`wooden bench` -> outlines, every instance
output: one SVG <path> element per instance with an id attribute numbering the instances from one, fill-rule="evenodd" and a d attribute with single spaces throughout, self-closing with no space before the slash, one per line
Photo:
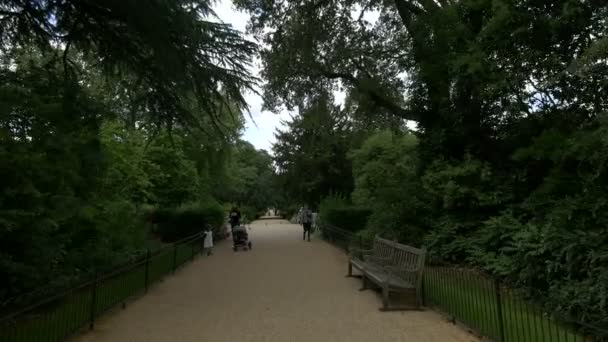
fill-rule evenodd
<path id="1" fill-rule="evenodd" d="M 421 292 L 422 280 L 426 250 L 412 247 L 378 237 L 374 239 L 372 250 L 355 250 L 349 259 L 348 276 L 352 276 L 352 268 L 360 270 L 363 281 L 362 291 L 368 288 L 368 283 L 373 283 L 382 289 L 382 295 L 383 305 L 380 310 L 400 310 L 409 309 L 412 307 L 390 305 L 389 297 L 391 292 L 396 293 L 402 293 L 414 290 L 416 299 L 416 308 L 420 308 L 422 304 L 422 296 Z"/>

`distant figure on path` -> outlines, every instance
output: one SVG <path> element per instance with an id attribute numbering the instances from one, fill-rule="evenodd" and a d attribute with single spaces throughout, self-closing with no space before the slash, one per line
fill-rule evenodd
<path id="1" fill-rule="evenodd" d="M 313 215 L 312 211 L 307 207 L 309 206 L 305 206 L 303 210 L 302 209 L 301 220 L 304 229 L 303 236 L 303 240 L 306 240 L 306 236 L 308 233 L 308 240 L 310 243 L 310 232 L 312 227 L 313 219 Z"/>
<path id="2" fill-rule="evenodd" d="M 207 251 L 207 256 L 209 256 L 213 254 L 212 250 L 213 248 L 213 233 L 210 226 L 207 226 L 206 231 L 203 232 L 203 251 Z"/>
<path id="3" fill-rule="evenodd" d="M 241 214 L 238 208 L 234 206 L 229 215 L 230 224 L 232 229 L 237 226 L 240 225 Z"/>

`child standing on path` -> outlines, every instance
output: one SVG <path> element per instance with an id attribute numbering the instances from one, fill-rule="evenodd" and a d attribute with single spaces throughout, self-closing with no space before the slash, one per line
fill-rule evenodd
<path id="1" fill-rule="evenodd" d="M 206 251 L 208 256 L 212 255 L 213 243 L 213 233 L 210 227 L 207 227 L 205 232 L 203 232 L 203 250 Z"/>

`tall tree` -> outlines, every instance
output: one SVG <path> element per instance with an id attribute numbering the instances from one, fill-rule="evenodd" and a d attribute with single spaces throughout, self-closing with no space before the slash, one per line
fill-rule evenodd
<path id="1" fill-rule="evenodd" d="M 287 122 L 287 129 L 276 133 L 277 142 L 273 146 L 274 155 L 279 177 L 283 179 L 283 184 L 292 202 L 304 202 L 310 205 L 317 205 L 322 198 L 332 193 L 350 194 L 353 185 L 351 165 L 347 155 L 350 148 L 351 131 L 347 119 L 339 108 L 331 104 L 332 98 L 326 94 L 321 94 L 303 107 L 298 116 L 294 117 L 291 122 Z"/>
<path id="2" fill-rule="evenodd" d="M 263 211 L 271 206 L 276 205 L 276 194 L 272 182 L 275 175 L 274 173 L 272 157 L 264 150 L 257 150 L 251 143 L 240 140 L 234 144 L 229 152 L 229 159 L 228 168 L 225 181 L 219 184 L 221 188 L 216 190 L 218 197 L 226 201 L 253 208 L 257 212 Z"/>
<path id="3" fill-rule="evenodd" d="M 603 257 L 608 246 L 597 237 L 604 233 L 603 216 L 590 208 L 605 208 L 604 196 L 594 197 L 592 188 L 602 188 L 604 145 L 597 135 L 604 131 L 608 102 L 608 43 L 608 5 L 605 1 L 553 0 L 323 0 L 303 2 L 237 0 L 239 6 L 252 12 L 251 30 L 263 39 L 266 47 L 262 52 L 265 104 L 274 109 L 300 106 L 314 98 L 319 90 L 347 90 L 349 101 L 368 108 L 375 106 L 379 112 L 365 111 L 373 116 L 391 115 L 418 122 L 417 171 L 413 177 L 409 168 L 401 170 L 402 183 L 423 189 L 429 197 L 426 221 L 431 228 L 425 239 L 430 251 L 452 262 L 478 264 L 528 290 L 551 308 L 590 322 L 606 322 L 606 308 L 595 304 L 607 295 L 601 275 L 608 267 Z M 357 165 L 356 174 L 375 165 L 373 159 Z M 386 157 L 395 158 L 388 148 L 383 148 Z M 368 156 L 360 149 L 358 163 Z"/>
<path id="4" fill-rule="evenodd" d="M 608 33 L 605 17 L 608 12 L 606 4 L 600 1 L 474 0 L 398 0 L 382 2 L 373 0 L 354 1 L 325 0 L 302 3 L 289 1 L 266 2 L 239 0 L 238 4 L 252 13 L 251 29 L 263 38 L 268 47 L 263 53 L 266 104 L 273 109 L 282 103 L 293 106 L 312 89 L 321 86 L 336 89 L 344 87 L 358 98 L 403 118 L 417 121 L 421 130 L 425 132 L 422 143 L 432 153 L 438 153 L 450 158 L 463 158 L 466 151 L 490 159 L 502 147 L 496 140 L 504 126 L 541 111 L 566 122 L 584 119 L 606 110 L 607 100 L 591 89 L 606 89 L 607 66 L 597 54 L 588 65 L 593 71 L 576 68 L 577 58 Z M 379 17 L 373 24 L 367 19 L 370 12 Z"/>
<path id="5" fill-rule="evenodd" d="M 255 45 L 229 26 L 208 20 L 211 14 L 209 1 L 113 1 L 60 1 L 0 0 L 0 154 L 2 158 L 0 193 L 0 276 L 8 280 L 0 292 L 0 303 L 11 297 L 21 304 L 38 296 L 22 296 L 44 284 L 45 291 L 52 291 L 88 276 L 96 269 L 102 270 L 123 262 L 146 245 L 147 232 L 140 207 L 145 203 L 173 207 L 210 196 L 210 179 L 222 163 L 222 150 L 235 141 L 242 124 L 242 110 L 246 104 L 241 92 L 255 81 L 248 69 Z"/>
<path id="6" fill-rule="evenodd" d="M 0 4 L 0 49 L 5 51 L 14 47 L 35 44 L 42 50 L 55 55 L 62 62 L 67 78 L 77 72 L 74 55 L 84 56 L 88 67 L 100 66 L 107 76 L 119 76 L 140 99 L 154 115 L 158 123 L 170 123 L 175 119 L 191 124 L 198 124 L 195 116 L 191 115 L 187 103 L 194 99 L 194 105 L 213 118 L 221 111 L 221 106 L 236 105 L 241 108 L 247 106 L 241 92 L 245 88 L 250 88 L 253 81 L 248 68 L 256 45 L 244 40 L 239 32 L 227 25 L 205 20 L 211 15 L 210 0 L 179 0 L 175 1 L 153 0 L 129 0 L 125 1 L 101 0 L 56 1 L 2 0 Z M 63 48 L 60 52 L 56 50 L 58 46 Z"/>

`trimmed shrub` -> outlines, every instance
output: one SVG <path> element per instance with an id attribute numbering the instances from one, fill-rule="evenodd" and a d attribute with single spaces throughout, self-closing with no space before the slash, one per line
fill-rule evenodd
<path id="1" fill-rule="evenodd" d="M 224 210 L 217 202 L 211 201 L 199 202 L 183 205 L 178 208 L 160 208 L 155 210 L 151 215 L 152 222 L 156 225 L 155 232 L 163 242 L 173 242 L 202 231 L 209 224 L 212 228 L 216 239 L 220 239 L 222 235 L 220 230 L 224 222 Z"/>
<path id="2" fill-rule="evenodd" d="M 325 224 L 337 227 L 348 231 L 355 232 L 364 229 L 372 212 L 370 209 L 360 207 L 349 204 L 344 198 L 334 195 L 335 196 L 330 196 L 322 200 L 319 209 L 319 215 L 321 224 Z"/>
<path id="3" fill-rule="evenodd" d="M 241 216 L 242 214 L 241 222 L 245 223 L 249 223 L 256 219 L 257 210 L 254 207 L 250 206 L 242 206 L 241 208 L 240 206 Z"/>
<path id="4" fill-rule="evenodd" d="M 285 219 L 291 219 L 298 211 L 300 207 L 301 206 L 295 205 L 289 205 L 287 206 L 278 208 L 280 213 L 281 217 Z"/>
<path id="5" fill-rule="evenodd" d="M 369 209 L 350 206 L 352 207 L 340 208 L 334 208 L 327 210 L 323 218 L 323 222 L 352 232 L 356 232 L 364 229 L 370 216 L 373 212 Z"/>

